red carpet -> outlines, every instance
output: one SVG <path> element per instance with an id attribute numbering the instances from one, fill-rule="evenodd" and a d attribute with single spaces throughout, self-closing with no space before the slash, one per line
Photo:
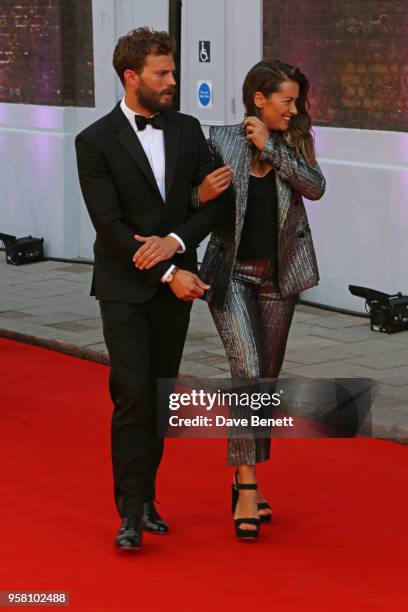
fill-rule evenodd
<path id="1" fill-rule="evenodd" d="M 124 556 L 114 550 L 112 542 L 119 523 L 112 503 L 109 447 L 110 403 L 107 396 L 108 367 L 0 338 L 1 397 L 2 501 L 0 590 L 70 591 L 70 610 L 132 612 L 140 609 L 149 612 L 172 608 L 183 611 L 298 611 L 386 611 L 407 609 L 408 509 L 408 448 L 389 442 L 370 440 L 278 440 L 273 444 L 272 460 L 258 472 L 276 515 L 272 526 L 263 526 L 259 541 L 250 545 L 235 540 L 229 507 L 230 471 L 225 468 L 225 445 L 223 440 L 168 440 L 160 477 L 160 510 L 172 526 L 168 537 L 146 535 L 142 552 Z"/>

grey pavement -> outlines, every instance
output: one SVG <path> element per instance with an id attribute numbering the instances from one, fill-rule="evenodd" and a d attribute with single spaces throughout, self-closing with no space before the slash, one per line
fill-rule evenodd
<path id="1" fill-rule="evenodd" d="M 338 313 L 300 304 L 296 308 L 281 377 L 299 380 L 329 378 L 367 378 L 379 383 L 372 408 L 374 435 L 408 444 L 408 331 L 390 335 L 370 331 L 368 318 Z M 98 305 L 89 295 L 92 266 L 86 263 L 69 263 L 57 261 L 47 261 L 19 266 L 6 265 L 4 252 L 0 252 L 0 336 L 40 345 L 80 357 L 105 363 L 109 362 L 103 338 Z M 197 299 L 193 305 L 191 321 L 181 367 L 181 375 L 204 379 L 229 377 L 229 370 L 223 347 L 205 303 Z"/>

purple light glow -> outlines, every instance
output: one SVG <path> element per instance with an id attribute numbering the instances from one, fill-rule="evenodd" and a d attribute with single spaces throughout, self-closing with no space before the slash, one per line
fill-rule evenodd
<path id="1" fill-rule="evenodd" d="M 6 127 L 19 129 L 38 130 L 46 129 L 51 130 L 63 131 L 64 123 L 64 107 L 57 107 L 30 105 L 24 105 L 12 103 L 0 103 L 0 123 Z"/>
<path id="2" fill-rule="evenodd" d="M 318 127 L 313 127 L 315 145 L 317 156 L 324 156 L 327 152 L 327 147 L 330 136 L 329 131 Z"/>
<path id="3" fill-rule="evenodd" d="M 58 130 L 62 129 L 62 122 L 63 110 L 62 108 L 58 108 L 46 106 L 35 106 L 30 109 L 29 117 L 31 118 L 31 123 L 33 127 L 38 128 L 47 129 Z"/>
<path id="4" fill-rule="evenodd" d="M 49 134 L 39 133 L 37 134 L 33 134 L 30 139 L 31 157 L 32 163 L 36 170 L 37 177 L 42 181 L 50 179 L 60 165 L 59 160 L 61 149 L 61 140 Z"/>
<path id="5" fill-rule="evenodd" d="M 399 155 L 398 156 L 401 163 L 408 163 L 408 133 L 404 133 L 400 132 L 397 136 L 394 141 L 396 144 L 396 151 Z M 407 169 L 407 175 L 408 173 L 408 167 Z"/>
<path id="6" fill-rule="evenodd" d="M 6 123 L 7 119 L 7 110 L 6 106 L 0 103 L 0 123 Z"/>

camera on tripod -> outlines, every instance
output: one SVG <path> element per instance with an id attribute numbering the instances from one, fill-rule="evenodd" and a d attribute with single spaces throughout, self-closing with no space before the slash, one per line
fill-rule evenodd
<path id="1" fill-rule="evenodd" d="M 370 315 L 370 328 L 374 331 L 378 331 L 390 334 L 406 330 L 408 329 L 408 296 L 404 296 L 400 292 L 396 294 L 388 294 L 364 287 L 349 285 L 349 289 L 352 295 L 365 299 L 367 309 Z"/>

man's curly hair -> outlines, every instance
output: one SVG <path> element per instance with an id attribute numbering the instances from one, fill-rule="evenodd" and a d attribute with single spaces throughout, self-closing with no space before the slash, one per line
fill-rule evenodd
<path id="1" fill-rule="evenodd" d="M 146 61 L 146 57 L 150 54 L 159 55 L 168 55 L 174 53 L 176 42 L 174 38 L 165 31 L 156 31 L 147 27 L 141 27 L 131 31 L 124 36 L 120 37 L 116 45 L 113 56 L 113 65 L 123 85 L 124 83 L 124 71 L 130 69 L 140 74 Z"/>

